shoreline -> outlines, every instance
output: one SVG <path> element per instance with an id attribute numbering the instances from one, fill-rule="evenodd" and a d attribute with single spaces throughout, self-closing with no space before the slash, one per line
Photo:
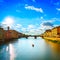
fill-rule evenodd
<path id="1" fill-rule="evenodd" d="M 55 43 L 59 43 L 60 45 L 60 38 L 52 37 L 42 37 L 43 39 L 51 41 Z"/>

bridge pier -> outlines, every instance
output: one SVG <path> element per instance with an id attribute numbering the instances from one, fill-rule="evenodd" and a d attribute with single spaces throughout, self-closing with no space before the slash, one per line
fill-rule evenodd
<path id="1" fill-rule="evenodd" d="M 35 39 L 37 39 L 37 36 L 34 36 Z"/>

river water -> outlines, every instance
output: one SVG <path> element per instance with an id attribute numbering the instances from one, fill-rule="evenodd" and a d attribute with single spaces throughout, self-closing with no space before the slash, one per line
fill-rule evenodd
<path id="1" fill-rule="evenodd" d="M 45 40 L 41 38 L 34 39 L 33 37 L 29 37 L 28 39 L 24 38 L 21 38 L 16 40 L 12 42 L 7 43 L 3 45 L 0 45 L 0 60 L 60 60 L 60 44 L 54 43 L 47 40 Z M 34 46 L 32 46 L 33 43 Z"/>

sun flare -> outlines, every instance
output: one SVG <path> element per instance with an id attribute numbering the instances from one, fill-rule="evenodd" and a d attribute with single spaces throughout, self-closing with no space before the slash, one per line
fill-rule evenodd
<path id="1" fill-rule="evenodd" d="M 5 19 L 4 17 L 3 24 L 7 24 L 5 25 L 10 26 L 14 23 L 14 19 L 11 17 L 6 17 Z"/>

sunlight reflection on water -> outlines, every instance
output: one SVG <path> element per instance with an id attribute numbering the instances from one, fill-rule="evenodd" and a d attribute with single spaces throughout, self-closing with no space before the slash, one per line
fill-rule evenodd
<path id="1" fill-rule="evenodd" d="M 10 60 L 14 60 L 15 56 L 14 47 L 12 44 L 9 44 L 9 50 L 10 56 Z"/>
<path id="2" fill-rule="evenodd" d="M 53 60 L 55 60 L 57 56 L 58 59 L 60 55 L 60 44 L 50 42 L 50 41 L 45 40 L 41 38 L 34 39 L 33 37 L 31 38 L 30 36 L 28 39 L 24 38 L 19 39 L 15 42 L 11 42 L 0 47 L 0 60 L 50 60 L 48 59 Z M 34 47 L 32 47 L 32 44 L 34 44 Z M 54 59 L 51 59 L 52 58 Z"/>

